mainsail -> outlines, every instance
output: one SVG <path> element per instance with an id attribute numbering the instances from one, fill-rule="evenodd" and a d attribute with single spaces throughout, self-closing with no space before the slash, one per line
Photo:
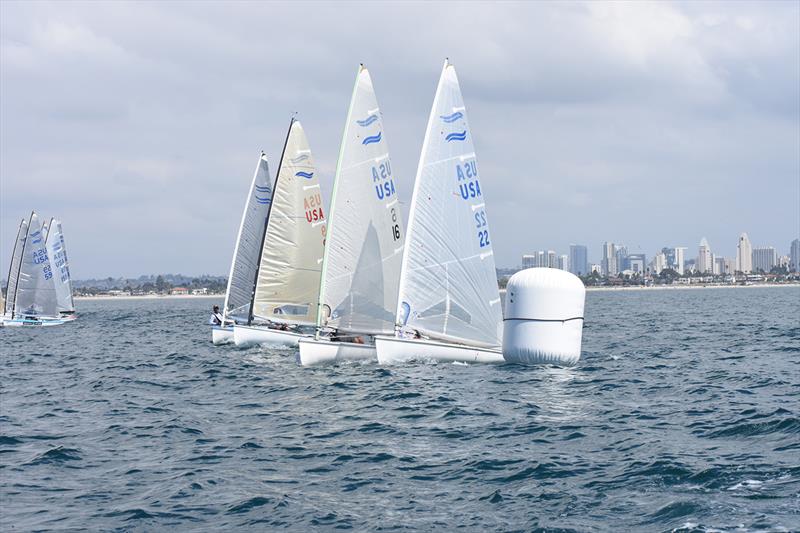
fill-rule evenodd
<path id="1" fill-rule="evenodd" d="M 262 153 L 255 172 L 243 214 L 235 247 L 228 283 L 223 313 L 225 318 L 241 321 L 248 321 L 255 283 L 263 236 L 272 198 L 273 189 L 266 156 Z"/>
<path id="2" fill-rule="evenodd" d="M 301 123 L 292 119 L 275 181 L 273 197 L 263 247 L 253 303 L 253 316 L 274 321 L 304 324 L 314 324 L 317 316 L 321 265 L 324 248 L 326 227 L 321 193 L 314 161 Z"/>
<path id="3" fill-rule="evenodd" d="M 46 241 L 47 248 L 47 252 L 54 277 L 58 312 L 70 312 L 74 311 L 72 288 L 67 255 L 61 222 L 61 220 L 51 219 L 48 229 Z"/>
<path id="4" fill-rule="evenodd" d="M 320 287 L 320 305 L 317 324 L 343 331 L 375 334 L 393 332 L 399 274 L 404 242 L 404 232 L 382 119 L 368 70 L 362 64 L 358 72 L 342 140 L 329 212 L 327 238 Z"/>
<path id="5" fill-rule="evenodd" d="M 55 283 L 53 274 L 48 257 L 42 227 L 37 215 L 33 212 L 30 218 L 28 235 L 24 242 L 14 305 L 14 315 L 31 315 L 39 317 L 58 317 Z"/>
<path id="6" fill-rule="evenodd" d="M 489 347 L 501 346 L 502 340 L 502 314 L 487 216 L 471 134 L 455 68 L 446 61 L 440 79 L 429 120 L 417 172 L 409 217 L 408 240 L 403 260 L 396 320 L 400 326 L 419 331 L 433 338 Z"/>
<path id="7" fill-rule="evenodd" d="M 14 306 L 17 291 L 20 268 L 24 246 L 28 231 L 28 220 L 22 219 L 19 226 L 16 240 L 14 245 L 8 277 L 8 281 L 6 293 L 6 299 L 4 307 L 4 315 L 13 316 Z"/>

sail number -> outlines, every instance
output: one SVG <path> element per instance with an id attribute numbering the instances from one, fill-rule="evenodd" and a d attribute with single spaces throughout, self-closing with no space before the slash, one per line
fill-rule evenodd
<path id="1" fill-rule="evenodd" d="M 391 221 L 391 228 L 392 237 L 394 241 L 398 241 L 401 237 L 400 227 L 398 223 L 398 216 L 396 211 L 393 206 L 390 211 Z"/>
<path id="2" fill-rule="evenodd" d="M 478 235 L 479 245 L 481 248 L 486 247 L 490 245 L 488 226 L 486 219 L 485 210 L 481 210 L 474 213 L 474 218 L 476 222 L 476 228 L 478 228 Z"/>
<path id="3" fill-rule="evenodd" d="M 372 172 L 373 182 L 378 199 L 382 200 L 396 194 L 395 186 L 392 177 L 391 169 L 389 159 L 377 166 L 372 166 Z"/>
<path id="4" fill-rule="evenodd" d="M 467 200 L 479 197 L 482 195 L 478 179 L 476 162 L 472 160 L 456 166 L 456 172 L 460 195 L 462 199 Z"/>

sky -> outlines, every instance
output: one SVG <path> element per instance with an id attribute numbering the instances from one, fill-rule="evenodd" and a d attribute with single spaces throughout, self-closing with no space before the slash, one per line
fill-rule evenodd
<path id="1" fill-rule="evenodd" d="M 734 257 L 738 234 L 747 231 L 754 246 L 772 245 L 783 255 L 800 232 L 800 2 L 574 3 L 328 3 L 4 2 L 0 2 L 0 273 L 5 277 L 19 220 L 32 210 L 62 219 L 73 278 L 133 276 L 152 273 L 227 274 L 243 205 L 262 148 L 276 167 L 291 114 L 296 111 L 309 137 L 325 196 L 329 198 L 343 128 L 358 63 L 369 67 L 383 115 L 399 195 L 407 210 L 427 120 L 444 57 L 456 66 L 470 121 L 498 267 L 518 266 L 521 255 L 541 248 L 567 253 L 569 243 L 588 244 L 590 260 L 599 261 L 602 241 L 613 241 L 650 256 L 663 246 L 687 246 L 691 258 L 703 236 L 716 254 Z"/>

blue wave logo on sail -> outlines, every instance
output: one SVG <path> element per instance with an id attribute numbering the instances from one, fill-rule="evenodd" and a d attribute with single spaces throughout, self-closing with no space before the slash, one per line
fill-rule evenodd
<path id="1" fill-rule="evenodd" d="M 259 192 L 264 193 L 269 193 L 271 190 L 269 186 L 263 186 L 255 185 L 255 189 Z"/>
<path id="2" fill-rule="evenodd" d="M 290 159 L 291 164 L 297 164 L 301 162 L 305 161 L 309 159 L 309 155 L 307 154 L 301 154 L 301 155 L 295 158 Z"/>
<path id="3" fill-rule="evenodd" d="M 263 205 L 271 203 L 271 198 L 261 198 L 257 196 L 254 197 L 257 202 L 258 203 Z"/>
<path id="4" fill-rule="evenodd" d="M 362 127 L 366 127 L 372 124 L 376 121 L 378 120 L 378 116 L 375 114 L 371 114 L 366 118 L 362 120 L 356 120 L 357 124 Z"/>
<path id="5" fill-rule="evenodd" d="M 467 133 L 466 130 L 462 132 L 456 132 L 448 134 L 445 138 L 446 142 L 459 141 L 464 141 L 466 138 Z"/>
<path id="6" fill-rule="evenodd" d="M 38 244 L 42 242 L 41 233 L 40 231 L 36 231 L 30 235 L 34 244 Z"/>
<path id="7" fill-rule="evenodd" d="M 300 171 L 295 173 L 295 176 L 300 177 L 307 179 L 312 179 L 314 174 L 313 172 L 304 172 Z"/>
<path id="8" fill-rule="evenodd" d="M 441 115 L 440 118 L 446 123 L 452 123 L 460 119 L 464 116 L 462 112 L 458 111 L 448 115 Z"/>
<path id="9" fill-rule="evenodd" d="M 362 145 L 366 145 L 374 143 L 377 143 L 381 141 L 381 132 L 380 132 L 376 135 L 365 137 L 362 141 Z"/>

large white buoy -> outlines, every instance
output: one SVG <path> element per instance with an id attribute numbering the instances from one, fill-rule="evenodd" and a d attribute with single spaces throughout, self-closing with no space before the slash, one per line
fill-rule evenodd
<path id="1" fill-rule="evenodd" d="M 507 286 L 504 320 L 503 355 L 506 361 L 512 363 L 574 365 L 580 359 L 585 298 L 585 287 L 578 277 L 566 271 L 550 268 L 531 268 L 515 273 L 510 279 Z"/>

